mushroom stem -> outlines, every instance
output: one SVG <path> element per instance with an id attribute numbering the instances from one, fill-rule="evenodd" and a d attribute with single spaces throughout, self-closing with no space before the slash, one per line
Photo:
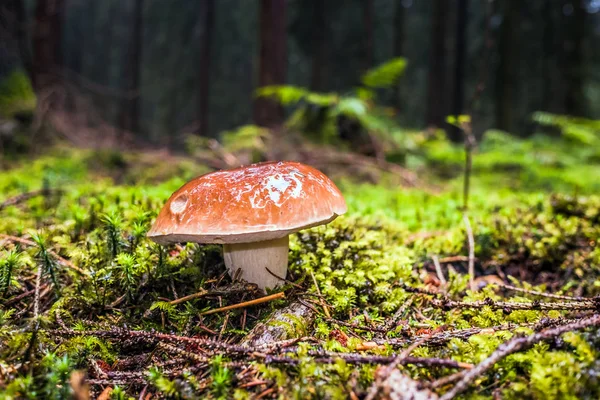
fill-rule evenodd
<path id="1" fill-rule="evenodd" d="M 241 274 L 240 278 L 252 283 L 256 284 L 263 290 L 266 288 L 273 288 L 283 282 L 267 271 L 267 268 L 276 275 L 284 279 L 287 273 L 289 244 L 289 238 L 286 234 L 286 237 L 266 241 L 246 243 L 240 243 L 224 244 L 223 249 L 224 261 L 230 275 L 233 277 L 237 270 L 241 268 Z"/>

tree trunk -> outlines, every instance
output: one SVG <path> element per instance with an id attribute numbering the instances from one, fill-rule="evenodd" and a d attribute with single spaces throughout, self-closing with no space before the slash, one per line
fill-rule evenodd
<path id="1" fill-rule="evenodd" d="M 205 136 L 209 136 L 209 109 L 210 87 L 210 70 L 211 58 L 212 40 L 214 21 L 214 0 L 204 0 L 200 6 L 200 23 L 202 27 L 202 34 L 200 46 L 199 90 L 198 99 L 198 113 L 199 123 L 198 134 Z"/>
<path id="2" fill-rule="evenodd" d="M 31 68 L 33 85 L 36 91 L 44 90 L 56 84 L 60 81 L 59 76 L 59 68 L 61 64 L 61 37 L 62 13 L 64 9 L 64 0 L 38 0 L 35 11 L 35 25 L 33 35 L 33 60 Z"/>
<path id="3" fill-rule="evenodd" d="M 457 5 L 457 10 L 455 38 L 454 82 L 452 100 L 452 115 L 459 115 L 464 113 L 464 88 L 465 82 L 464 78 L 465 74 L 466 38 L 468 0 L 458 0 Z M 450 139 L 456 142 L 461 141 L 462 137 L 461 130 L 456 127 L 451 127 L 450 132 Z"/>
<path id="4" fill-rule="evenodd" d="M 499 59 L 496 83 L 496 128 L 509 132 L 513 131 L 514 125 L 512 108 L 514 107 L 514 88 L 516 83 L 515 68 L 515 61 L 517 50 L 517 45 L 515 30 L 519 24 L 517 20 L 519 0 L 506 0 L 502 11 L 503 17 L 498 46 L 499 52 Z"/>
<path id="5" fill-rule="evenodd" d="M 24 3 L 24 0 L 14 0 L 15 22 L 15 36 L 17 40 L 17 44 L 22 66 L 32 80 L 33 78 L 32 61 L 30 47 L 28 39 L 27 20 Z"/>
<path id="6" fill-rule="evenodd" d="M 286 44 L 287 40 L 286 19 L 286 0 L 261 0 L 260 5 L 260 48 L 259 71 L 259 87 L 284 84 L 286 79 L 287 61 L 287 55 Z M 257 98 L 254 105 L 254 120 L 257 125 L 273 127 L 282 123 L 284 116 L 283 108 L 272 101 L 264 98 Z"/>
<path id="7" fill-rule="evenodd" d="M 549 2 L 545 2 L 542 13 L 543 31 L 543 42 L 542 87 L 541 110 L 552 112 L 557 112 L 554 99 L 556 98 L 556 87 L 561 85 L 557 82 L 553 82 L 555 61 L 555 50 L 557 46 L 555 29 L 556 30 L 554 14 L 553 10 L 557 7 Z"/>
<path id="8" fill-rule="evenodd" d="M 583 0 L 573 0 L 566 3 L 563 10 L 572 10 L 570 14 L 565 15 L 563 11 L 565 38 L 563 42 L 563 74 L 566 82 L 564 104 L 565 110 L 567 114 L 578 116 L 586 116 L 586 110 L 585 98 L 583 89 L 584 75 L 584 67 L 583 44 L 585 37 L 586 12 Z"/>
<path id="9" fill-rule="evenodd" d="M 373 0 L 363 0 L 363 19 L 364 26 L 363 49 L 363 72 L 367 71 L 367 70 L 373 66 L 373 61 L 374 57 L 373 46 L 374 41 L 373 37 L 374 33 L 373 21 L 374 17 L 373 18 L 374 9 Z"/>
<path id="10" fill-rule="evenodd" d="M 426 124 L 438 127 L 443 125 L 446 109 L 444 100 L 446 97 L 446 57 L 445 44 L 446 32 L 447 4 L 446 0 L 434 0 L 432 15 L 430 56 L 429 61 L 428 87 L 427 100 Z"/>
<path id="11" fill-rule="evenodd" d="M 394 32 L 393 51 L 394 57 L 400 57 L 404 55 L 404 43 L 405 29 L 404 25 L 405 15 L 405 8 L 403 5 L 401 0 L 397 0 L 394 18 Z M 395 97 L 394 104 L 397 109 L 401 109 L 402 105 L 401 88 L 400 83 L 397 83 L 395 89 Z"/>
<path id="12" fill-rule="evenodd" d="M 135 0 L 133 11 L 133 24 L 131 32 L 131 37 L 129 53 L 127 59 L 125 77 L 127 89 L 127 94 L 121 117 L 121 125 L 124 130 L 134 132 L 139 132 L 139 111 L 140 89 L 140 80 L 142 51 L 143 13 L 143 0 Z"/>
<path id="13" fill-rule="evenodd" d="M 311 50 L 313 50 L 310 86 L 311 91 L 325 91 L 326 71 L 327 45 L 328 33 L 328 25 L 326 19 L 326 5 L 324 0 L 312 0 L 313 19 L 312 30 L 312 43 Z"/>

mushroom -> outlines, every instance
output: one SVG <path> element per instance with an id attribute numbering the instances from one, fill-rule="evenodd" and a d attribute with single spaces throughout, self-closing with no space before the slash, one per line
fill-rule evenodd
<path id="1" fill-rule="evenodd" d="M 275 287 L 280 281 L 277 277 L 285 278 L 287 271 L 290 234 L 306 228 L 328 223 L 347 211 L 347 206 L 340 191 L 330 179 L 321 172 L 309 166 L 295 162 L 265 162 L 227 170 L 217 171 L 200 176 L 185 184 L 172 195 L 160 212 L 147 236 L 159 244 L 187 242 L 223 244 L 223 254 L 226 267 L 231 277 L 240 269 L 242 279 L 256 284 L 262 289 Z"/>

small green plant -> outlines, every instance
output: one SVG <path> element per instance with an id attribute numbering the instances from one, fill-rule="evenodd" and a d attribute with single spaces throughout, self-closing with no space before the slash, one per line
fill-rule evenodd
<path id="1" fill-rule="evenodd" d="M 4 254 L 6 255 L 0 259 L 0 295 L 6 297 L 11 286 L 14 282 L 14 275 L 23 264 L 23 258 L 22 253 L 15 250 L 11 250 Z"/>
<path id="2" fill-rule="evenodd" d="M 383 146 L 389 149 L 398 146 L 397 135 L 402 131 L 393 118 L 393 111 L 377 104 L 377 90 L 388 89 L 392 87 L 403 73 L 406 65 L 406 60 L 402 58 L 396 58 L 366 72 L 361 79 L 362 86 L 347 94 L 313 92 L 300 87 L 289 85 L 261 87 L 257 91 L 257 96 L 271 98 L 283 105 L 295 109 L 287 123 L 289 128 L 300 132 L 318 142 L 331 143 L 346 143 L 350 140 L 355 140 L 355 136 L 364 136 L 360 140 L 367 143 L 374 140 L 381 141 Z"/>
<path id="3" fill-rule="evenodd" d="M 58 265 L 56 261 L 50 253 L 46 243 L 46 239 L 41 233 L 37 232 L 32 234 L 32 240 L 36 243 L 37 247 L 36 258 L 37 262 L 41 264 L 44 274 L 49 275 L 54 288 L 59 297 L 61 292 L 59 283 L 57 277 L 57 273 Z"/>
<path id="4" fill-rule="evenodd" d="M 121 235 L 122 230 L 123 226 L 121 216 L 116 212 L 112 212 L 103 215 L 101 219 L 104 224 L 104 228 L 107 235 L 110 253 L 113 258 L 117 257 L 121 249 L 123 242 Z"/>
<path id="5" fill-rule="evenodd" d="M 228 394 L 232 383 L 232 376 L 231 372 L 227 367 L 223 365 L 224 363 L 222 356 L 218 354 L 211 362 L 212 393 L 216 399 L 224 399 L 228 398 Z"/>
<path id="6" fill-rule="evenodd" d="M 36 97 L 29 79 L 25 71 L 19 70 L 15 70 L 0 82 L 0 115 L 9 118 L 21 113 L 26 112 L 32 114 L 36 106 Z"/>

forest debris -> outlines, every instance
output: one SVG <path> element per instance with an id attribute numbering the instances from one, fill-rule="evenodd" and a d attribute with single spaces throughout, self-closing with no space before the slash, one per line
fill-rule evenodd
<path id="1" fill-rule="evenodd" d="M 316 291 L 319 296 L 319 301 L 323 309 L 324 313 L 327 318 L 331 318 L 331 313 L 330 315 L 329 309 L 325 301 L 322 296 L 318 283 L 312 270 L 310 270 L 310 273 L 315 286 Z"/>
<path id="2" fill-rule="evenodd" d="M 20 301 L 29 296 L 33 294 L 35 294 L 36 290 L 35 288 L 30 290 L 29 290 L 13 297 L 9 299 L 4 302 L 4 306 L 8 306 Z M 43 284 L 40 288 L 40 290 L 45 290 L 48 286 L 48 284 Z"/>
<path id="3" fill-rule="evenodd" d="M 220 312 L 227 311 L 234 309 L 242 308 L 252 306 L 263 303 L 278 299 L 286 298 L 284 292 L 281 292 L 251 300 L 240 303 L 214 309 L 206 311 L 199 315 L 208 315 Z"/>
<path id="4" fill-rule="evenodd" d="M 513 291 L 531 295 L 563 300 L 573 301 L 578 302 L 589 301 L 591 300 L 583 297 L 579 297 L 560 295 L 549 293 L 542 292 L 534 290 L 516 287 L 514 286 L 498 282 L 493 282 L 502 288 Z"/>
<path id="5" fill-rule="evenodd" d="M 170 301 L 169 304 L 174 305 L 180 304 L 180 303 L 208 296 L 220 296 L 234 294 L 244 292 L 255 292 L 258 288 L 257 284 L 247 283 L 242 284 L 240 283 L 226 287 L 222 287 L 210 290 L 202 290 L 196 293 L 182 297 L 178 299 Z"/>
<path id="6" fill-rule="evenodd" d="M 589 327 L 596 327 L 600 326 L 600 313 L 565 325 L 546 329 L 526 337 L 516 337 L 502 344 L 487 358 L 465 374 L 463 378 L 449 391 L 442 396 L 439 400 L 450 400 L 466 390 L 471 383 L 478 377 L 494 366 L 499 361 L 509 355 L 529 348 L 539 342 L 553 339 L 565 333 L 585 329 Z"/>
<path id="7" fill-rule="evenodd" d="M 101 392 L 97 399 L 98 400 L 110 400 L 113 389 L 113 387 L 109 386 L 108 386 Z"/>
<path id="8" fill-rule="evenodd" d="M 595 300 L 590 299 L 585 301 L 569 302 L 542 302 L 538 301 L 526 302 L 509 302 L 497 301 L 487 298 L 486 300 L 469 302 L 457 301 L 446 299 L 441 300 L 432 298 L 431 303 L 433 306 L 445 309 L 462 308 L 480 309 L 484 307 L 489 307 L 493 309 L 500 309 L 509 311 L 520 310 L 562 310 L 577 311 L 594 310 L 598 309 L 599 305 Z"/>
<path id="9" fill-rule="evenodd" d="M 70 261 L 65 259 L 52 250 L 48 249 L 47 252 L 57 260 L 60 264 L 73 270 L 85 276 L 89 276 L 89 273 L 83 270 L 74 264 Z M 4 234 L 0 234 L 0 239 L 6 240 L 12 242 L 16 242 L 31 247 L 35 247 L 38 245 L 32 241 L 19 237 Z"/>
<path id="10" fill-rule="evenodd" d="M 371 341 L 365 341 L 360 344 L 356 346 L 356 350 L 359 351 L 367 351 L 377 349 L 385 349 L 385 346 Z"/>
<path id="11" fill-rule="evenodd" d="M 475 271 L 474 267 L 475 257 L 474 252 L 475 246 L 473 232 L 468 214 L 467 215 L 466 208 L 467 201 L 466 199 L 468 195 L 465 195 L 465 211 L 463 214 L 463 220 L 466 228 L 468 243 L 468 247 L 469 251 L 468 256 L 468 264 L 469 284 L 470 290 L 474 293 L 477 289 L 475 282 Z"/>
<path id="12" fill-rule="evenodd" d="M 70 384 L 72 391 L 72 400 L 89 400 L 90 398 L 89 387 L 85 380 L 86 378 L 84 372 L 76 370 L 71 373 L 70 380 Z"/>
<path id="13" fill-rule="evenodd" d="M 0 203 L 0 211 L 7 207 L 19 204 L 32 198 L 39 196 L 47 196 L 53 194 L 59 194 L 63 192 L 61 190 L 53 189 L 43 189 L 21 194 L 10 198 Z"/>
<path id="14" fill-rule="evenodd" d="M 437 276 L 441 283 L 444 287 L 447 283 L 440 265 L 439 259 L 435 254 L 432 258 L 436 271 Z"/>
<path id="15" fill-rule="evenodd" d="M 399 379 L 393 372 L 397 371 L 397 367 L 403 363 L 413 350 L 425 343 L 431 335 L 427 335 L 412 344 L 395 357 L 391 363 L 384 368 L 382 368 L 376 373 L 375 381 L 371 387 L 366 398 L 368 400 L 373 400 L 379 392 L 380 388 L 386 389 L 399 384 L 404 385 L 404 381 Z M 411 396 L 406 398 L 410 399 L 415 398 Z M 399 399 L 407 397 L 396 397 Z M 405 390 L 405 395 L 409 392 Z M 393 375 L 396 378 L 392 378 Z"/>
<path id="16" fill-rule="evenodd" d="M 295 301 L 284 308 L 277 310 L 268 318 L 266 322 L 258 323 L 240 343 L 243 346 L 252 347 L 260 347 L 271 343 L 293 338 L 291 336 L 302 336 L 306 331 L 310 330 L 315 318 L 315 312 L 310 308 L 298 301 Z"/>
<path id="17" fill-rule="evenodd" d="M 439 399 L 438 395 L 426 388 L 422 388 L 420 383 L 414 380 L 406 375 L 402 374 L 399 370 L 395 369 L 381 382 L 380 382 L 382 390 L 375 398 L 394 400 L 435 400 Z M 379 372 L 386 368 L 380 368 Z M 378 376 L 378 380 L 382 378 Z"/>

